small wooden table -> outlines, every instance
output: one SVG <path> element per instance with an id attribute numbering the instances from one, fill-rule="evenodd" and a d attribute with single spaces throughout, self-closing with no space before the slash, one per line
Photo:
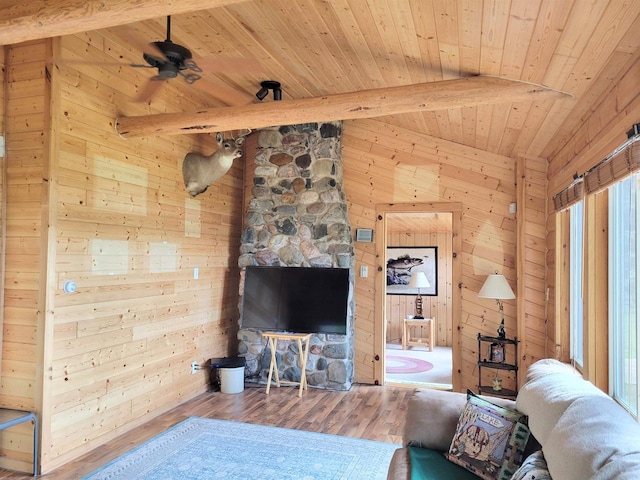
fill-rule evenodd
<path id="1" fill-rule="evenodd" d="M 262 336 L 268 339 L 271 352 L 271 360 L 268 377 L 266 390 L 266 394 L 269 394 L 273 372 L 275 373 L 276 386 L 280 388 L 281 384 L 300 385 L 298 397 L 302 397 L 303 389 L 308 389 L 306 377 L 306 365 L 309 349 L 310 334 L 286 333 L 272 332 L 263 332 Z M 293 341 L 297 341 L 299 359 L 301 364 L 301 378 L 299 382 L 280 380 L 278 370 L 276 355 L 276 346 L 278 340 Z"/>
<path id="2" fill-rule="evenodd" d="M 404 321 L 402 341 L 402 349 L 405 349 L 409 346 L 428 346 L 432 353 L 434 350 L 434 318 L 425 318 L 421 319 L 407 318 Z M 421 331 L 421 337 L 411 337 L 411 327 L 420 327 Z M 426 327 L 429 336 L 426 338 L 422 336 L 422 327 Z"/>

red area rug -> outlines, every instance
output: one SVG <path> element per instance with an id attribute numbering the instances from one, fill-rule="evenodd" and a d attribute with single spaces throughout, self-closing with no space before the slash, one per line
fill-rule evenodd
<path id="1" fill-rule="evenodd" d="M 387 355 L 386 360 L 386 372 L 393 374 L 409 374 L 427 372 L 435 367 L 429 362 L 419 359 L 394 355 Z"/>

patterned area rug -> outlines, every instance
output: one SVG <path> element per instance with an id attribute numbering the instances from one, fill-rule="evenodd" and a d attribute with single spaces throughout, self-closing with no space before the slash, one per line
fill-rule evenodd
<path id="1" fill-rule="evenodd" d="M 84 480 L 148 479 L 205 480 L 221 479 L 240 480 L 272 480 L 386 479 L 388 466 L 392 455 L 399 445 L 319 433 L 211 419 L 191 417 L 116 459 L 100 469 L 84 477 Z"/>
<path id="2" fill-rule="evenodd" d="M 403 374 L 427 372 L 435 367 L 430 362 L 420 359 L 397 355 L 387 355 L 386 362 L 387 360 L 386 369 L 386 373 L 397 374 Z"/>
<path id="3" fill-rule="evenodd" d="M 452 380 L 452 349 L 449 347 L 435 346 L 434 352 L 429 351 L 429 349 L 424 347 L 410 347 L 403 350 L 400 344 L 386 344 L 385 371 L 385 382 L 392 384 L 406 385 L 415 387 L 426 386 L 435 386 L 446 389 L 451 388 Z M 394 362 L 389 361 L 389 357 L 400 357 L 423 361 L 433 366 L 428 370 L 415 373 L 409 373 L 406 368 L 401 372 L 396 373 L 389 371 L 389 367 L 396 368 L 400 366 Z M 406 366 L 410 366 L 407 362 Z"/>

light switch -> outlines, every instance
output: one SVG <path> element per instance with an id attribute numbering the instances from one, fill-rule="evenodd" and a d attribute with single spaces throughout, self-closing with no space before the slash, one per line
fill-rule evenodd
<path id="1" fill-rule="evenodd" d="M 194 267 L 193 276 L 193 278 L 197 280 L 199 277 L 199 269 L 198 267 Z"/>
<path id="2" fill-rule="evenodd" d="M 361 265 L 360 270 L 360 277 L 362 277 L 363 278 L 368 277 L 368 266 L 366 265 Z"/>

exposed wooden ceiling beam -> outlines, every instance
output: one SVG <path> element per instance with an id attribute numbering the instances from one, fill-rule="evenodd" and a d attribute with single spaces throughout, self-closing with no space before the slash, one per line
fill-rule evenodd
<path id="1" fill-rule="evenodd" d="M 116 128 L 123 137 L 135 137 L 155 135 L 170 135 L 263 128 L 271 126 L 366 118 L 420 111 L 431 111 L 491 104 L 569 98 L 569 94 L 538 85 L 496 77 L 479 76 L 443 81 L 369 90 L 311 98 L 290 100 L 202 110 L 188 113 L 172 113 L 118 118 Z"/>
<path id="2" fill-rule="evenodd" d="M 111 0 L 3 0 L 0 12 L 0 44 L 4 45 L 42 38 L 58 36 L 94 30 L 170 15 L 219 7 L 241 2 L 242 0 Z"/>

